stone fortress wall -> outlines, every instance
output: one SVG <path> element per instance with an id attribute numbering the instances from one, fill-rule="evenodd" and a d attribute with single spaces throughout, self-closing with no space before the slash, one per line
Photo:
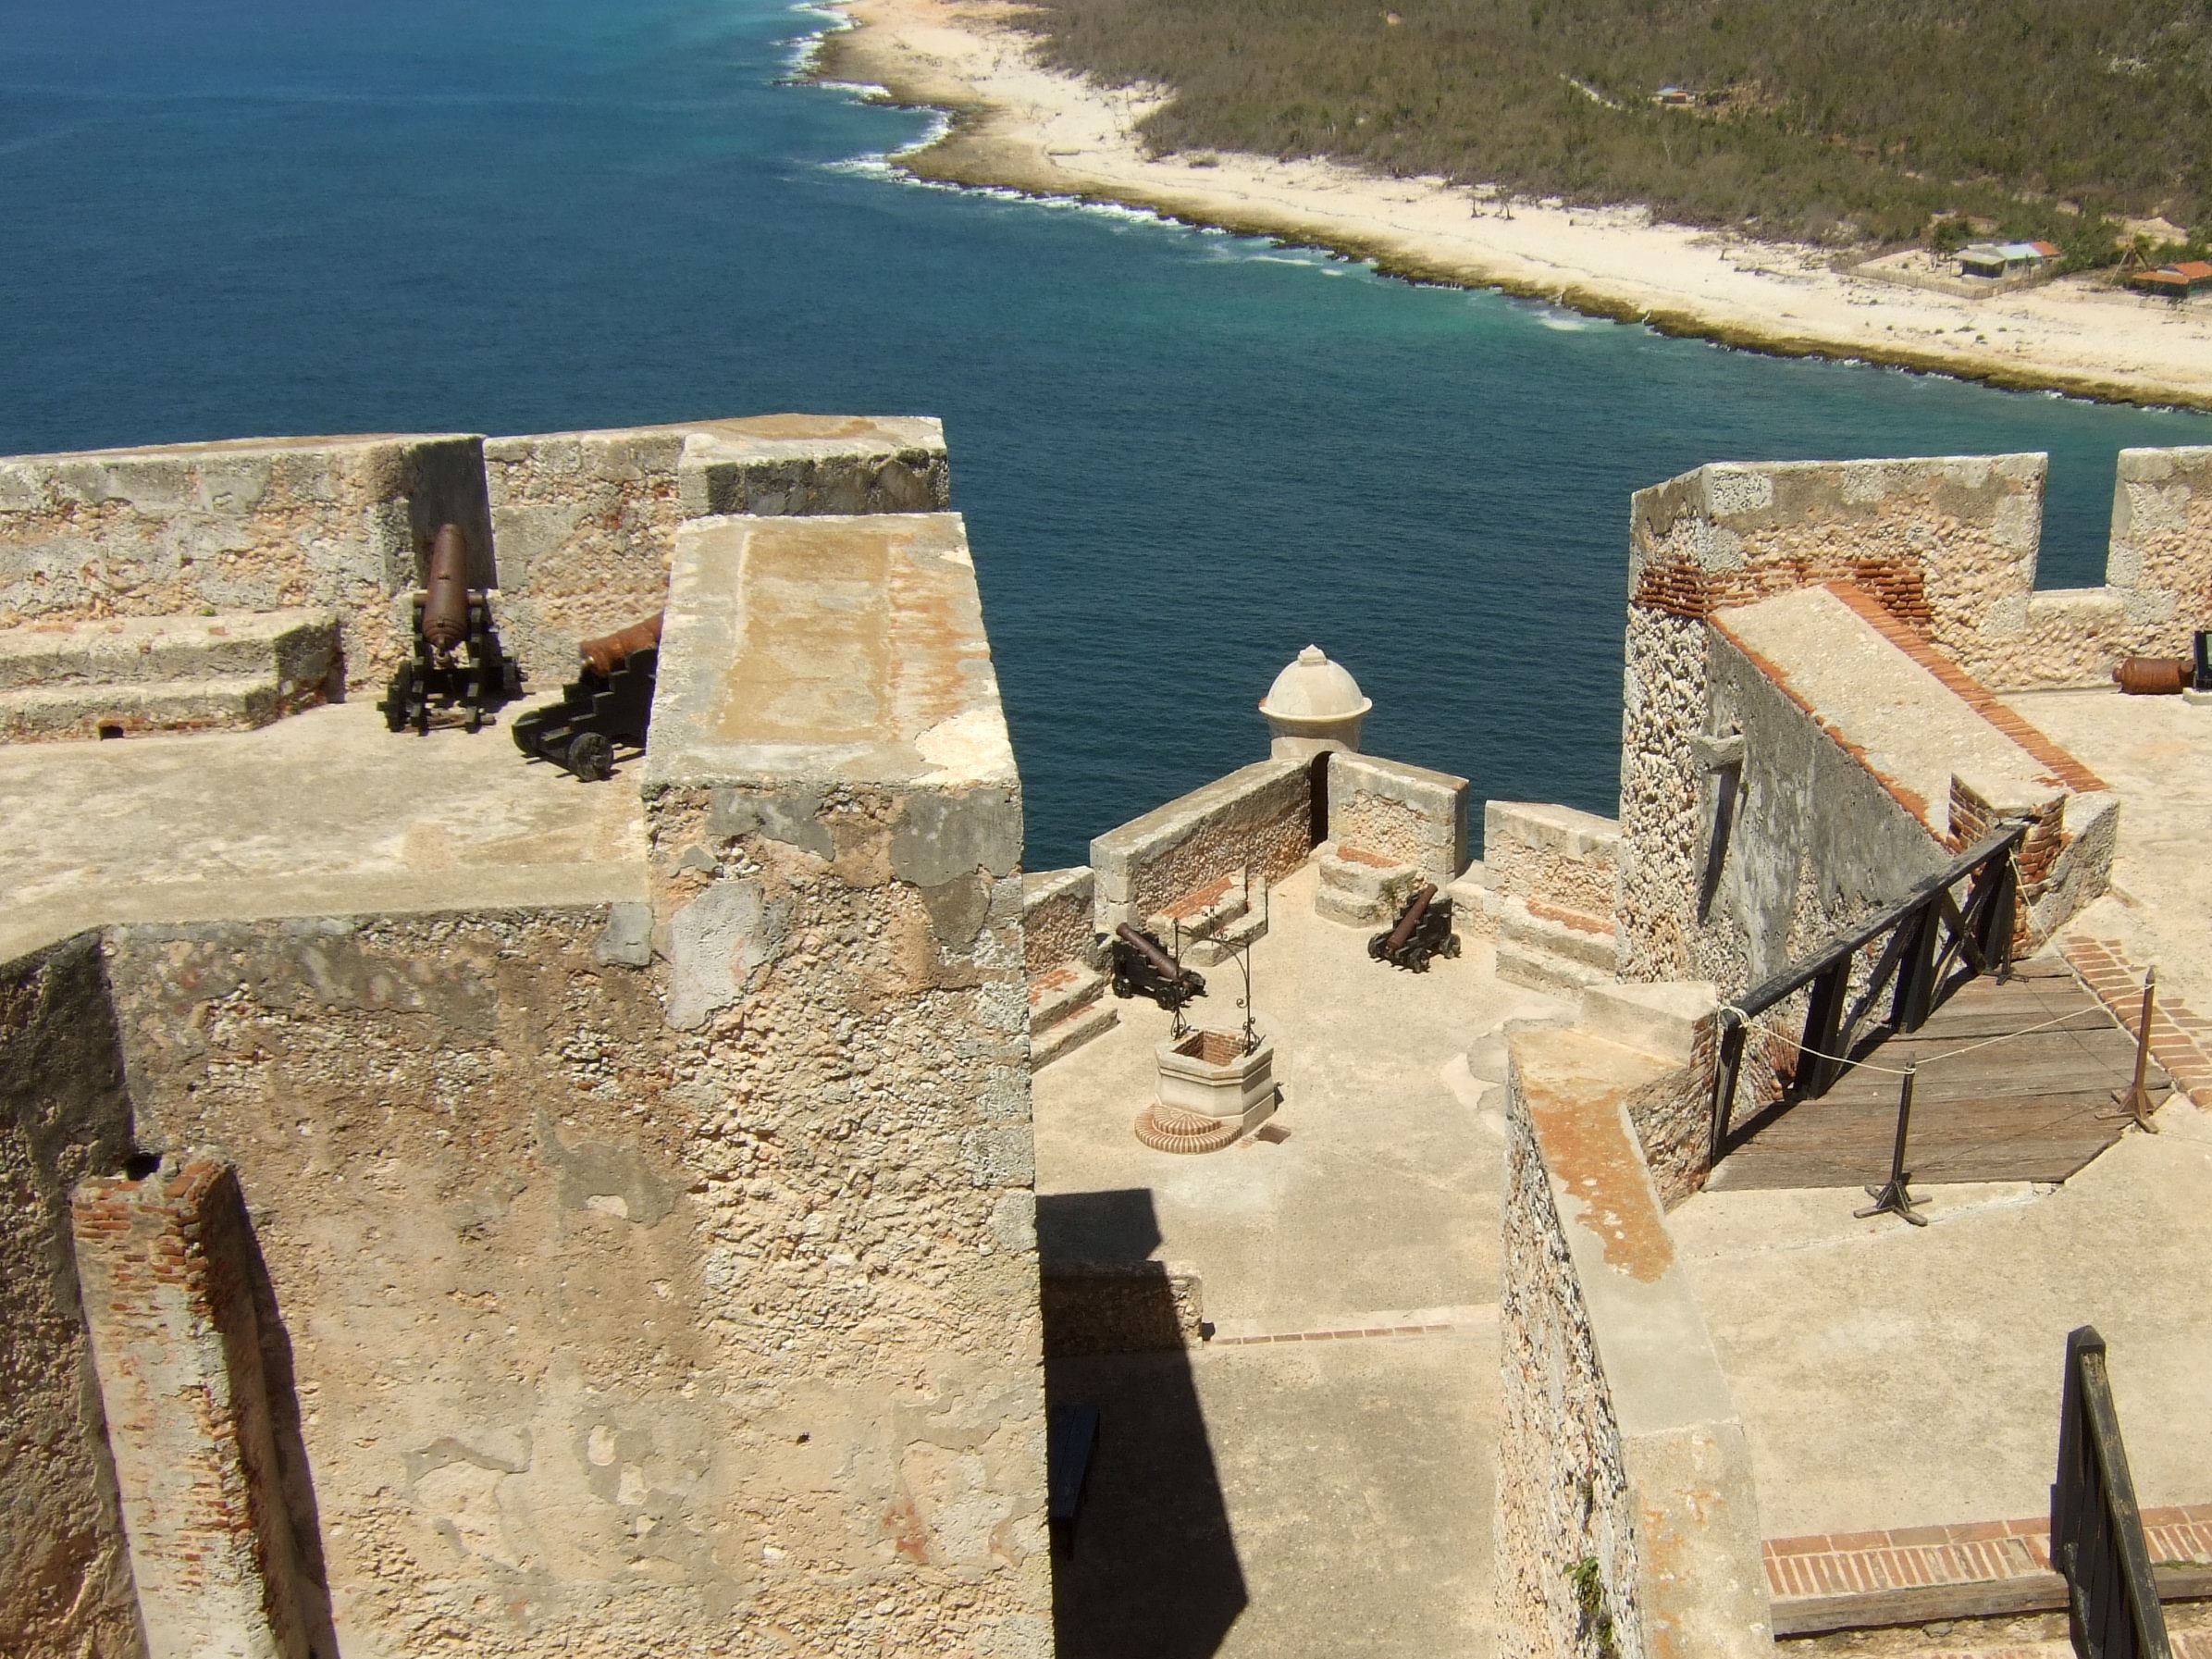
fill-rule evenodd
<path id="1" fill-rule="evenodd" d="M 1663 979 L 1700 973 L 1740 986 L 1751 972 L 1742 949 L 1715 944 L 1698 913 L 1716 799 L 1712 743 L 1734 712 L 1715 706 L 1713 618 L 1810 588 L 1839 584 L 1897 645 L 1914 650 L 1951 693 L 1997 721 L 1991 691 L 2107 684 L 2115 662 L 2127 654 L 2187 655 L 2193 629 L 2212 625 L 2212 450 L 2123 451 L 2119 460 L 2106 587 L 2036 593 L 2033 587 L 2047 459 L 2036 454 L 1832 463 L 1710 465 L 1637 494 L 1632 510 L 1621 798 L 1620 971 L 1632 978 Z M 2056 808 L 2065 822 L 2034 881 L 2058 874 L 2060 892 L 2076 903 L 2094 896 L 2101 882 L 2049 868 L 2067 842 L 2109 840 L 2091 804 Z M 2058 795 L 2092 797 L 2099 786 L 2037 746 L 2034 733 L 2011 734 L 2047 762 Z M 1809 935 L 1860 908 L 1834 892 L 1821 915 L 1796 930 Z M 1948 846 L 1947 798 L 1913 815 Z M 1823 730 L 1824 710 L 1805 708 L 1813 729 Z M 2058 920 L 2058 906 L 2042 907 L 2044 932 Z M 2002 804 L 2052 811 L 2050 800 Z"/>
<path id="2" fill-rule="evenodd" d="M 1096 939 L 1124 919 L 1220 944 L 1265 924 L 1266 888 L 1319 850 L 1347 919 L 1420 878 L 1451 883 L 1463 933 L 1497 935 L 1498 960 L 1581 1000 L 1572 1025 L 1514 1039 L 1499 1536 L 1508 1652 L 1761 1651 L 1765 1612 L 1743 1437 L 1668 1244 L 1663 1211 L 1702 1183 L 1716 1007 L 1730 992 L 1908 885 L 2012 811 L 2030 815 L 2030 932 L 2039 937 L 2102 888 L 2117 812 L 2094 775 L 1996 709 L 1983 686 L 2095 684 L 2121 650 L 2179 653 L 2212 615 L 2212 452 L 2128 452 L 2107 588 L 2033 595 L 2040 457 L 1703 469 L 1637 498 L 1619 822 L 1531 803 L 1489 803 L 1484 862 L 1468 861 L 1466 780 L 1353 753 L 1279 752 L 1098 838 L 1090 866 L 1023 878 L 1020 792 L 935 423 L 806 417 L 529 438 L 338 440 L 48 459 L 0 468 L 1 633 L 165 615 L 327 611 L 357 690 L 388 666 L 426 534 L 447 519 L 483 529 L 500 622 L 546 689 L 583 636 L 668 604 L 653 739 L 644 761 L 636 900 L 404 909 L 98 927 L 0 968 L 0 1158 L 15 1357 L 0 1391 L 13 1456 L 0 1561 L 0 1646 L 41 1659 L 158 1654 L 226 1604 L 275 1653 L 398 1659 L 436 1642 L 516 1659 L 774 1640 L 813 1653 L 1051 1651 L 1030 1071 L 1047 1058 L 1037 999 L 1096 997 Z M 1804 639 L 1851 650 L 1928 714 L 1901 755 Z M 148 1332 L 198 1331 L 174 1357 L 208 1412 L 147 1406 Z M 204 1532 L 155 1524 L 161 1481 L 220 1498 Z M 1157 1342 L 1187 1343 L 1200 1319 L 1194 1281 Z M 1058 1287 L 1110 1324 L 1114 1286 Z"/>
<path id="3" fill-rule="evenodd" d="M 433 1648 L 524 1657 L 783 1647 L 817 1653 L 1050 1652 L 1040 1319 L 1023 1022 L 1019 799 L 962 524 L 941 507 L 947 483 L 935 423 L 789 419 L 526 445 L 537 480 L 593 466 L 599 508 L 502 542 L 525 568 L 494 607 L 538 630 L 546 658 L 664 598 L 675 568 L 653 746 L 610 787 L 646 790 L 634 900 L 470 907 L 450 881 L 397 908 L 97 927 L 0 969 L 0 1158 L 13 1341 L 0 1400 L 9 1432 L 11 1522 L 0 1556 L 0 1649 L 33 1659 L 158 1659 L 233 1637 L 290 1659 L 411 1659 Z M 588 599 L 604 514 L 628 490 L 638 550 Z M 810 628 L 819 680 L 782 654 Z M 686 503 L 785 514 L 679 516 Z M 381 598 L 344 613 L 365 640 Z M 763 723 L 734 741 L 733 707 Z"/>
<path id="4" fill-rule="evenodd" d="M 328 627 L 337 662 L 328 694 L 377 695 L 407 652 L 410 595 L 426 575 L 430 541 L 441 524 L 459 525 L 470 548 L 472 586 L 495 590 L 494 619 L 535 691 L 552 689 L 574 674 L 577 642 L 661 608 L 677 524 L 720 514 L 776 515 L 944 510 L 950 496 L 942 426 L 934 420 L 793 415 L 617 430 L 485 439 L 476 435 L 254 440 L 0 459 L 0 632 L 104 627 L 154 619 L 216 629 L 279 613 Z M 321 695 L 308 685 L 228 709 L 192 704 L 147 723 L 172 729 L 262 724 Z M 0 738 L 93 735 L 62 719 L 12 718 L 0 705 Z M 134 643 L 156 662 L 175 654 L 164 638 Z M 17 687 L 0 658 L 0 703 Z M 38 662 L 41 682 L 61 678 L 51 661 Z M 145 705 L 144 694 L 117 700 L 122 711 Z"/>

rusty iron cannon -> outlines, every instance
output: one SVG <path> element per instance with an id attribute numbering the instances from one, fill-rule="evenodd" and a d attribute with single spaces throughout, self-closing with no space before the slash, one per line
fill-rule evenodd
<path id="1" fill-rule="evenodd" d="M 1461 944 L 1452 931 L 1452 900 L 1438 896 L 1435 885 L 1424 884 L 1410 896 L 1391 930 L 1373 935 L 1366 947 L 1370 958 L 1415 972 L 1425 972 L 1435 956 L 1458 957 Z"/>
<path id="2" fill-rule="evenodd" d="M 561 701 L 519 716 L 513 727 L 516 743 L 525 754 L 560 764 L 581 781 L 602 781 L 612 775 L 618 744 L 641 751 L 649 730 L 663 615 L 658 613 L 621 630 L 580 642 L 580 675 L 565 687 Z"/>
<path id="3" fill-rule="evenodd" d="M 1194 971 L 1183 969 L 1155 935 L 1125 923 L 1118 925 L 1111 942 L 1112 988 L 1119 997 L 1145 997 L 1166 1010 L 1177 1011 L 1205 992 L 1205 980 Z"/>
<path id="4" fill-rule="evenodd" d="M 459 526 L 448 523 L 435 534 L 423 589 L 412 600 L 413 630 L 411 655 L 390 680 L 386 697 L 378 705 L 393 733 L 412 725 L 420 734 L 427 734 L 433 709 L 468 708 L 468 730 L 478 730 L 491 712 L 522 694 L 523 674 L 503 650 L 492 620 L 488 594 L 467 586 L 467 540 Z"/>

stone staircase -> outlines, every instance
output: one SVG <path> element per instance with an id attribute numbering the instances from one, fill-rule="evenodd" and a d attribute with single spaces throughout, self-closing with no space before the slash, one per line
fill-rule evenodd
<path id="1" fill-rule="evenodd" d="M 1106 996 L 1106 979 L 1100 973 L 1078 962 L 1066 962 L 1044 970 L 1031 980 L 1029 988 L 1031 1069 L 1033 1072 L 1118 1024 L 1118 1009 Z"/>
<path id="2" fill-rule="evenodd" d="M 1366 928 L 1387 927 L 1395 922 L 1408 896 L 1423 883 L 1420 872 L 1413 865 L 1401 863 L 1360 847 L 1325 843 L 1317 859 L 1318 880 L 1315 905 L 1316 915 L 1351 926 Z"/>
<path id="3" fill-rule="evenodd" d="M 1249 873 L 1237 872 L 1205 884 L 1147 917 L 1144 925 L 1173 951 L 1180 935 L 1181 959 L 1187 966 L 1205 967 L 1217 963 L 1267 935 L 1267 923 L 1265 912 L 1254 910 Z"/>
<path id="4" fill-rule="evenodd" d="M 0 630 L 0 742 L 63 741 L 166 732 L 254 728 L 322 700 L 340 655 L 338 622 L 328 612 L 295 610 L 273 613 L 112 619 L 60 624 L 29 624 Z"/>
<path id="5" fill-rule="evenodd" d="M 1614 977 L 1615 947 L 1613 927 L 1609 921 L 1543 901 L 1506 896 L 1496 900 L 1497 971 L 1500 979 L 1534 988 L 1573 994 L 1589 986 L 1612 983 Z"/>

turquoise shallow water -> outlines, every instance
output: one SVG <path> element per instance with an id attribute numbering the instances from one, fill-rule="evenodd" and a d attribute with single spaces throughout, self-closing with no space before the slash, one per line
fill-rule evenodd
<path id="1" fill-rule="evenodd" d="M 2212 440 L 2207 419 L 2004 393 L 1872 368 L 1760 359 L 1483 294 L 1408 286 L 1316 255 L 1123 216 L 902 185 L 865 160 L 925 130 L 927 118 L 780 81 L 810 19 L 770 0 L 0 0 L 0 452 L 267 433 L 426 428 L 522 431 L 781 409 L 933 413 L 945 418 L 1030 804 L 1032 866 L 1078 861 L 1091 835 L 1265 750 L 1254 703 L 1279 665 L 1311 638 L 1351 664 L 1375 700 L 1372 748 L 1471 775 L 1478 796 L 1545 798 L 1610 811 L 1614 795 L 1627 494 L 1707 459 L 2047 450 L 2054 459 L 2045 585 L 2097 579 L 2118 448 Z"/>

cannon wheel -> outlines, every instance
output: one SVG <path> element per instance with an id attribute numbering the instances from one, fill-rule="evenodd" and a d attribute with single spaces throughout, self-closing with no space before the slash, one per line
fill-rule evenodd
<path id="1" fill-rule="evenodd" d="M 387 699 L 381 706 L 389 730 L 394 733 L 402 731 L 408 723 L 408 707 L 414 698 L 415 677 L 414 664 L 402 663 L 389 687 Z"/>
<path id="2" fill-rule="evenodd" d="M 1456 958 L 1460 956 L 1462 948 L 1461 942 L 1456 935 L 1448 935 L 1445 942 L 1441 948 L 1441 953 L 1450 958 Z"/>
<path id="3" fill-rule="evenodd" d="M 602 734 L 587 732 L 577 736 L 569 745 L 566 761 L 567 769 L 581 781 L 604 781 L 612 776 L 613 754 L 612 742 Z"/>

